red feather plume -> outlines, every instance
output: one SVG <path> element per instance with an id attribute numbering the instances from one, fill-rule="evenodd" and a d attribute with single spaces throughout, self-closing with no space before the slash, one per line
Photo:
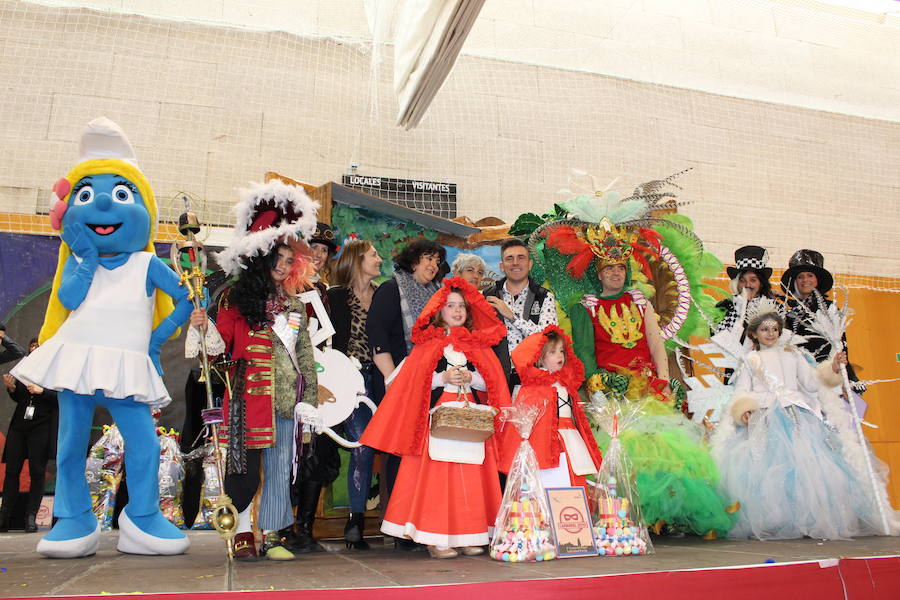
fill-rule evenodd
<path id="1" fill-rule="evenodd" d="M 568 255 L 578 254 L 588 246 L 587 242 L 580 238 L 572 226 L 562 225 L 553 229 L 547 239 L 547 245 L 552 248 L 557 249 L 560 253 Z"/>

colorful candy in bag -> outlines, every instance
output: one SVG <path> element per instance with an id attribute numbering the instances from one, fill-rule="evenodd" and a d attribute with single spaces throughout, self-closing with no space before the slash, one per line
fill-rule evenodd
<path id="1" fill-rule="evenodd" d="M 160 508 L 164 516 L 172 523 L 183 530 L 185 526 L 182 504 L 184 469 L 183 457 L 179 445 L 177 432 L 173 429 L 158 428 L 157 432 L 159 436 L 160 448 L 159 483 Z"/>
<path id="2" fill-rule="evenodd" d="M 103 531 L 112 529 L 116 493 L 122 477 L 122 463 L 124 456 L 124 443 L 118 428 L 114 425 L 104 425 L 102 435 L 90 450 L 86 463 L 85 474 L 91 496 L 93 511 Z"/>
<path id="3" fill-rule="evenodd" d="M 549 505 L 539 477 L 539 468 L 534 451 L 528 440 L 533 427 L 540 415 L 540 411 L 536 406 L 522 404 L 504 408 L 502 418 L 506 426 L 514 425 L 522 439 L 511 465 L 501 506 L 495 522 L 494 532 L 490 545 L 490 556 L 497 560 L 509 562 L 529 562 L 551 560 L 557 557 L 556 540 L 551 526 Z"/>
<path id="4" fill-rule="evenodd" d="M 619 439 L 620 432 L 633 423 L 637 413 L 637 404 L 626 401 L 607 400 L 593 403 L 589 409 L 595 422 L 610 436 L 610 442 L 597 475 L 592 504 L 593 510 L 594 535 L 600 556 L 627 556 L 652 554 L 653 550 L 646 525 L 643 521 L 635 479 L 627 454 Z"/>
<path id="5" fill-rule="evenodd" d="M 213 510 L 219 497 L 220 489 L 219 475 L 216 466 L 214 448 L 211 442 L 204 446 L 202 465 L 203 475 L 203 485 L 201 491 L 199 510 L 191 529 L 199 530 L 214 529 L 212 522 Z"/>

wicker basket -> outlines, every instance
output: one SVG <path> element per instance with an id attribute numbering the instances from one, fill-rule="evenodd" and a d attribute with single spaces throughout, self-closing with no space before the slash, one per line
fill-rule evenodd
<path id="1" fill-rule="evenodd" d="M 494 420 L 497 410 L 492 407 L 470 403 L 461 392 L 459 399 L 465 401 L 465 407 L 445 406 L 439 406 L 432 412 L 430 432 L 432 437 L 462 441 L 483 442 L 494 433 Z"/>

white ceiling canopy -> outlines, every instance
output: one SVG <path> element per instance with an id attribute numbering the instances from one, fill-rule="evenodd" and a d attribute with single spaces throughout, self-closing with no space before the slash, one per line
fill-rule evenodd
<path id="1" fill-rule="evenodd" d="M 394 85 L 399 105 L 397 124 L 409 130 L 416 127 L 452 69 L 463 44 L 484 4 L 484 0 L 409 0 L 403 6 L 397 23 L 395 41 Z"/>

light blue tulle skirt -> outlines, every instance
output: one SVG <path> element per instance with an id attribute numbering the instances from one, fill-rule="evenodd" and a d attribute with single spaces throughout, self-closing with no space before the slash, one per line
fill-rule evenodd
<path id="1" fill-rule="evenodd" d="M 738 428 L 732 442 L 720 455 L 721 484 L 729 496 L 741 501 L 743 507 L 736 513 L 737 521 L 729 533 L 729 538 L 788 539 L 807 537 L 822 539 L 843 539 L 865 535 L 873 535 L 880 531 L 878 512 L 867 482 L 858 477 L 841 455 L 839 439 L 827 426 L 811 412 L 795 407 L 777 407 L 755 411 L 748 426 Z"/>

